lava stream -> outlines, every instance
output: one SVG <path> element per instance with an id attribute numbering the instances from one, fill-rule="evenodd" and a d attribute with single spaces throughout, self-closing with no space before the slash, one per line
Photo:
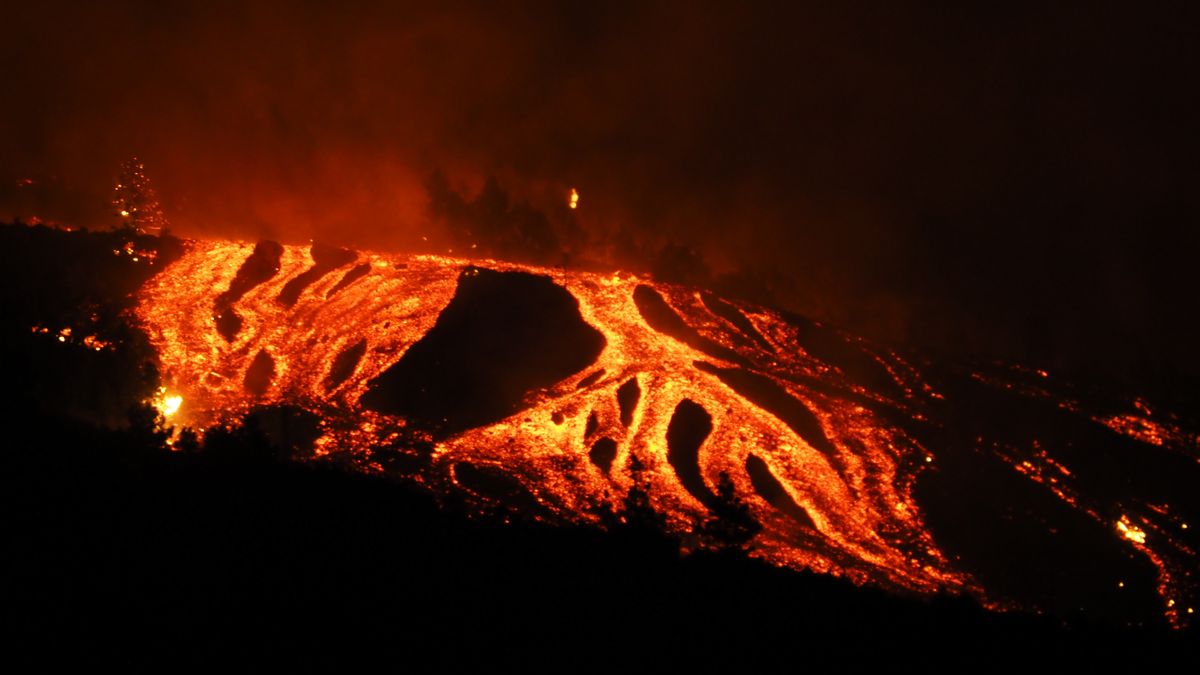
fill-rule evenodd
<path id="1" fill-rule="evenodd" d="M 850 341 L 831 347 L 806 338 L 813 330 L 770 311 L 626 274 L 603 275 L 506 263 L 222 241 L 200 241 L 144 287 L 137 312 L 160 356 L 165 391 L 183 399 L 171 421 L 200 429 L 232 420 L 258 406 L 285 405 L 306 409 L 322 420 L 312 457 L 335 457 L 368 471 L 386 471 L 483 504 L 515 500 L 533 518 L 602 525 L 635 493 L 642 493 L 667 530 L 694 546 L 736 545 L 777 565 L 821 571 L 896 590 L 920 593 L 967 592 L 989 601 L 980 583 L 939 548 L 913 495 L 916 477 L 937 463 L 938 452 L 911 431 L 944 396 L 897 354 Z M 429 445 L 416 470 L 393 471 L 383 452 L 418 438 Z M 999 455 L 1026 475 L 1019 452 Z M 828 356 L 835 348 L 854 356 L 836 363 Z M 1053 487 L 1065 501 L 1074 493 Z"/>

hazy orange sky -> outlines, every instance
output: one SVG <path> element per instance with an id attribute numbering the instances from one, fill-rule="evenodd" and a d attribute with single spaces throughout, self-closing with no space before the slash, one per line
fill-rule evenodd
<path id="1" fill-rule="evenodd" d="M 560 207 L 570 186 L 581 190 L 580 222 L 599 240 L 635 234 L 651 247 L 670 241 L 695 248 L 716 270 L 765 269 L 785 280 L 782 302 L 865 332 L 951 344 L 974 341 L 1059 360 L 1084 351 L 1082 363 L 1101 362 L 1112 347 L 1184 355 L 1196 330 L 1186 268 L 1196 248 L 1196 140 L 1189 74 L 1197 60 L 1183 6 L 1136 14 L 1100 7 L 897 7 L 837 3 L 835 7 L 703 7 L 698 3 L 440 3 L 427 7 L 368 2 L 32 3 L 5 9 L 0 121 L 0 214 L 96 225 L 111 222 L 106 195 L 124 158 L 141 155 L 177 231 L 409 249 L 441 236 L 422 186 L 437 169 L 469 195 L 489 176 L 539 208 Z"/>

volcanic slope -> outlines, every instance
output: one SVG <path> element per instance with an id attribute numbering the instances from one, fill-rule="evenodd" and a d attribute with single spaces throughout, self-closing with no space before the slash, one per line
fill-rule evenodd
<path id="1" fill-rule="evenodd" d="M 137 314 L 158 351 L 173 424 L 200 429 L 238 419 L 255 407 L 286 406 L 306 410 L 320 421 L 306 461 L 336 460 L 364 471 L 392 474 L 486 508 L 501 506 L 540 520 L 607 526 L 639 500 L 686 547 L 734 547 L 783 567 L 810 569 L 910 594 L 969 593 L 994 608 L 1089 614 L 1129 624 L 1187 624 L 1194 604 L 1195 546 L 1187 521 L 1200 510 L 1195 491 L 1199 438 L 1177 417 L 1154 410 L 1143 400 L 1086 396 L 1042 372 L 1012 366 L 956 367 L 901 355 L 804 319 L 627 274 L 604 275 L 491 261 L 379 254 L 261 242 L 198 241 L 142 289 Z"/>

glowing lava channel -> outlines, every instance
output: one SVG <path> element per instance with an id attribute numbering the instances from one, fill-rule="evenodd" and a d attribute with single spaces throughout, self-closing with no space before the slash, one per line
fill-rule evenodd
<path id="1" fill-rule="evenodd" d="M 274 245 L 249 283 L 244 268 L 258 254 L 249 242 L 200 241 L 143 288 L 137 313 L 158 351 L 174 423 L 199 429 L 237 419 L 254 407 L 282 404 L 304 408 L 322 419 L 314 456 L 333 458 L 367 471 L 391 472 L 378 450 L 414 437 L 406 419 L 367 410 L 360 400 L 375 381 L 430 331 L 454 296 L 466 266 L 545 276 L 573 296 L 581 319 L 603 335 L 605 345 L 594 363 L 550 387 L 530 393 L 512 416 L 438 439 L 418 471 L 402 474 L 443 494 L 462 494 L 483 504 L 497 498 L 478 488 L 480 474 L 503 476 L 534 500 L 533 517 L 602 526 L 636 488 L 645 491 L 649 505 L 687 546 L 719 545 L 708 535 L 718 494 L 744 506 L 755 525 L 741 544 L 749 554 L 782 566 L 815 570 L 882 587 L 919 593 L 968 592 L 995 606 L 967 573 L 952 566 L 928 532 L 912 492 L 917 473 L 936 463 L 937 456 L 879 410 L 921 421 L 919 402 L 944 398 L 920 379 L 917 369 L 894 353 L 864 350 L 891 381 L 870 389 L 803 349 L 797 327 L 769 310 L 711 299 L 698 292 L 637 277 L 547 269 L 495 261 L 343 252 L 324 268 L 314 248 Z M 687 458 L 699 471 L 685 467 L 669 441 L 675 418 L 689 411 L 705 429 Z M 218 321 L 238 321 L 236 331 L 219 331 Z M 1004 459 L 1016 467 L 1035 466 L 1015 456 Z M 1053 484 L 1060 497 L 1078 507 L 1071 495 Z M 1057 466 L 1063 482 L 1072 476 L 1065 467 Z"/>
<path id="2" fill-rule="evenodd" d="M 577 299 L 582 317 L 608 341 L 596 364 L 537 396 L 513 417 L 437 442 L 430 469 L 418 479 L 444 490 L 457 490 L 456 468 L 465 465 L 498 471 L 520 482 L 549 515 L 567 521 L 599 523 L 597 505 L 619 505 L 636 480 L 646 487 L 650 503 L 675 534 L 695 533 L 711 516 L 707 507 L 683 486 L 668 459 L 667 432 L 676 408 L 688 399 L 710 414 L 712 430 L 697 451 L 703 483 L 715 494 L 724 473 L 761 528 L 747 546 L 752 554 L 781 565 L 843 575 L 856 581 L 926 593 L 968 587 L 966 576 L 952 569 L 926 532 L 910 492 L 912 475 L 897 468 L 909 457 L 926 458 L 929 452 L 860 405 L 771 376 L 773 382 L 814 412 L 832 448 L 818 449 L 772 413 L 746 399 L 720 379 L 714 369 L 736 367 L 731 359 L 829 378 L 837 376 L 787 340 L 788 330 L 777 318 L 760 311 L 743 314 L 762 334 L 757 342 L 729 339 L 738 329 L 706 309 L 697 294 L 630 276 L 569 272 L 490 261 L 478 264 L 491 269 L 546 275 Z M 373 445 L 386 441 L 405 421 L 363 410 L 358 401 L 369 384 L 427 332 L 455 293 L 457 277 L 467 261 L 440 257 L 361 254 L 357 261 L 311 282 L 291 307 L 277 300 L 286 285 L 314 265 L 306 247 L 284 246 L 277 273 L 247 292 L 232 305 L 244 323 L 231 342 L 218 333 L 213 316 L 214 297 L 229 287 L 254 248 L 250 243 L 202 241 L 145 287 L 138 312 L 160 354 L 165 386 L 187 402 L 172 421 L 202 428 L 234 418 L 255 406 L 284 403 L 309 409 L 328 419 L 318 452 L 354 456 L 366 470 L 380 468 L 370 460 Z M 686 318 L 696 332 L 727 350 L 723 360 L 651 328 L 633 300 L 638 285 L 652 287 Z M 346 380 L 328 390 L 330 364 L 360 341 L 366 341 L 362 357 Z M 247 374 L 261 352 L 274 364 L 269 386 L 254 395 L 246 391 Z M 589 457 L 589 450 L 603 437 L 615 443 L 608 472 Z M 617 391 L 634 380 L 639 394 L 624 425 Z M 763 479 L 783 487 L 773 505 L 760 495 Z M 757 492 L 747 464 L 767 467 Z M 357 278 L 347 285 L 341 281 L 358 267 Z M 799 509 L 778 508 L 781 500 Z"/>

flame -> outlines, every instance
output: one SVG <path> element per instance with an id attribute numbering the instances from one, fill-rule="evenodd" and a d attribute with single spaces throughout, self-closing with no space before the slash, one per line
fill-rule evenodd
<path id="1" fill-rule="evenodd" d="M 580 197 L 578 192 L 575 188 L 571 188 L 569 193 L 568 204 L 569 208 L 574 209 L 578 208 L 579 199 Z"/>
<path id="2" fill-rule="evenodd" d="M 160 387 L 152 403 L 155 408 L 163 418 L 170 418 L 178 413 L 183 403 L 183 396 L 176 394 L 167 394 L 166 389 Z"/>

